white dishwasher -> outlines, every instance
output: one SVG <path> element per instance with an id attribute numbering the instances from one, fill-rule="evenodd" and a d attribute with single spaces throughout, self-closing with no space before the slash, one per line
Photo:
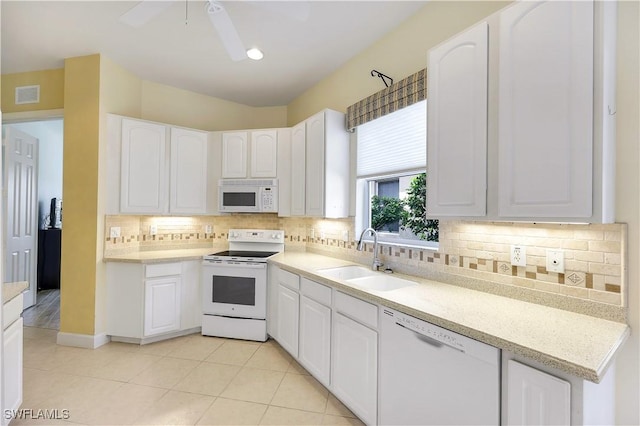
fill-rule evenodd
<path id="1" fill-rule="evenodd" d="M 379 425 L 498 425 L 500 421 L 500 350 L 493 347 L 391 309 L 382 308 L 380 337 L 379 398 Z"/>

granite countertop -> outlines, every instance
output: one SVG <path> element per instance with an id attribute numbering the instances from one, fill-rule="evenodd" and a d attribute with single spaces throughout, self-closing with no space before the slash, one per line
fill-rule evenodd
<path id="1" fill-rule="evenodd" d="M 3 304 L 5 304 L 12 300 L 21 294 L 28 289 L 28 282 L 24 281 L 16 282 L 4 283 L 2 287 L 2 298 Z"/>
<path id="2" fill-rule="evenodd" d="M 391 291 L 377 291 L 357 288 L 343 281 L 325 277 L 317 270 L 355 264 L 339 259 L 305 252 L 285 252 L 269 258 L 269 262 L 367 301 L 389 307 L 493 346 L 531 359 L 581 378 L 597 383 L 603 378 L 615 355 L 631 332 L 626 324 L 473 290 L 458 286 L 401 274 L 393 274 L 398 277 L 415 281 L 420 284 Z"/>
<path id="3" fill-rule="evenodd" d="M 207 248 L 188 249 L 170 250 L 146 251 L 134 252 L 125 254 L 106 256 L 102 257 L 104 262 L 118 262 L 141 263 L 158 263 L 174 261 L 193 260 L 197 260 L 208 254 L 214 253 L 217 249 L 213 247 Z"/>

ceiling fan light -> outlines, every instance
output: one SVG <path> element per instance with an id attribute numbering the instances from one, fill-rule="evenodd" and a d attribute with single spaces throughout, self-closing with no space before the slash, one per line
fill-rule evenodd
<path id="1" fill-rule="evenodd" d="M 257 60 L 261 60 L 263 57 L 264 56 L 262 51 L 257 48 L 252 48 L 247 50 L 247 55 L 250 59 Z"/>

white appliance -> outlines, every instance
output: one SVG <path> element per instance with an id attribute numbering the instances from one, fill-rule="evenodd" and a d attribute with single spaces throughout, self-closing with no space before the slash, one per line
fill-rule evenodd
<path id="1" fill-rule="evenodd" d="M 391 309 L 384 308 L 381 316 L 379 396 L 379 424 L 390 425 L 498 425 L 500 421 L 500 350 L 493 347 Z"/>
<path id="2" fill-rule="evenodd" d="M 202 270 L 203 308 L 202 335 L 261 341 L 267 341 L 266 322 L 267 290 L 267 258 L 284 250 L 284 230 L 275 230 L 231 229 L 228 235 L 229 246 L 228 250 L 204 256 Z"/>
<path id="3" fill-rule="evenodd" d="M 221 179 L 219 182 L 219 211 L 231 213 L 236 212 L 254 212 L 252 213 L 264 212 L 269 213 L 278 211 L 278 183 L 277 179 Z"/>

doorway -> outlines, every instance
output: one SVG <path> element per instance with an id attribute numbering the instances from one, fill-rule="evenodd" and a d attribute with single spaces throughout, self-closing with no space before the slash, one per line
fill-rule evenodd
<path id="1" fill-rule="evenodd" d="M 63 147 L 63 120 L 59 118 L 3 124 L 3 135 L 19 134 L 36 139 L 38 146 L 35 178 L 36 200 L 30 212 L 21 212 L 24 221 L 30 214 L 34 215 L 36 231 L 33 236 L 35 240 L 33 262 L 33 275 L 29 277 L 29 289 L 24 296 L 24 315 L 25 325 L 38 327 L 59 329 L 60 271 L 60 247 L 62 227 L 62 169 Z M 7 152 L 3 152 L 3 164 L 6 171 L 11 171 L 10 157 Z M 15 280 L 16 271 L 10 278 L 10 268 L 6 267 L 4 281 Z M 6 248 L 13 243 L 8 232 L 3 243 Z M 5 229 L 12 221 L 8 210 L 5 219 Z M 5 197 L 7 209 L 14 205 L 7 199 L 9 191 L 5 190 Z M 8 265 L 11 250 L 5 250 L 5 265 Z M 7 172 L 5 172 L 5 183 L 8 183 Z M 21 268 L 27 271 L 27 266 L 21 264 Z M 5 137 L 2 144 L 7 143 Z M 21 271 L 18 275 L 23 275 Z"/>

